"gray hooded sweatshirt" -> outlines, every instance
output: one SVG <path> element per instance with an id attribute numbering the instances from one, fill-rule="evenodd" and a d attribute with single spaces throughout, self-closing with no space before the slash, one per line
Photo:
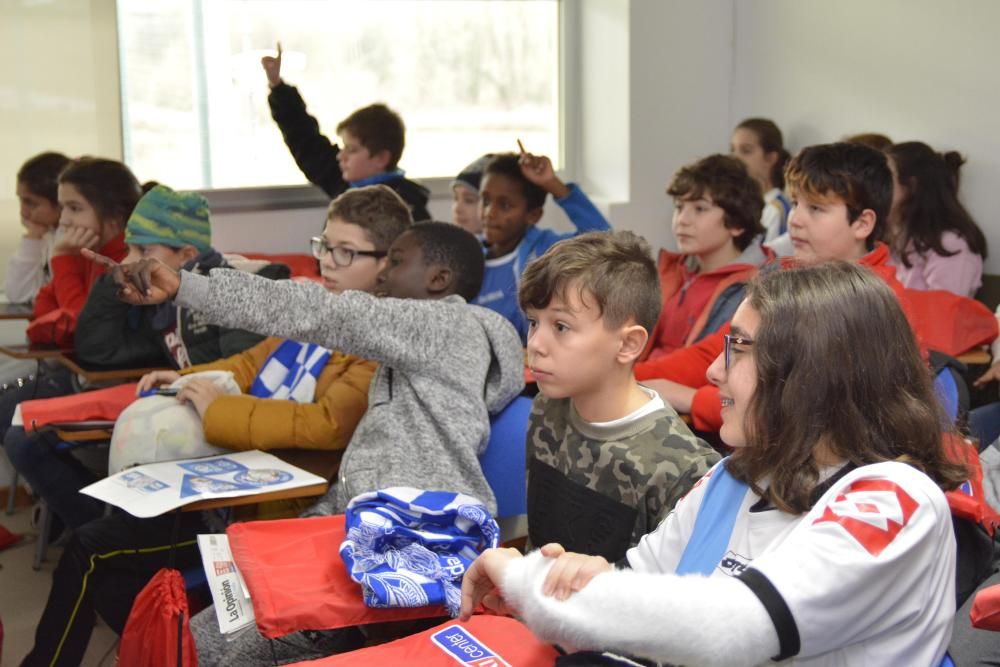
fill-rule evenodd
<path id="1" fill-rule="evenodd" d="M 505 407 L 523 388 L 523 349 L 514 327 L 496 312 L 468 304 L 457 294 L 438 300 L 379 298 L 355 290 L 334 296 L 318 284 L 270 280 L 234 270 L 213 270 L 210 277 L 183 272 L 175 304 L 202 312 L 212 323 L 319 345 L 380 363 L 369 388 L 369 405 L 343 455 L 337 482 L 307 514 L 342 513 L 350 499 L 359 494 L 393 486 L 461 492 L 480 499 L 494 513 L 496 500 L 485 479 L 478 458 L 485 450 L 490 431 L 490 416 Z"/>

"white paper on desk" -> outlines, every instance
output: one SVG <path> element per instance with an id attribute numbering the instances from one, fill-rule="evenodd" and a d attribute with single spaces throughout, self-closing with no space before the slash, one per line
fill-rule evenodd
<path id="1" fill-rule="evenodd" d="M 12 417 L 11 426 L 17 427 L 19 426 L 23 427 L 23 419 L 21 411 L 21 407 L 20 403 L 16 406 Z"/>
<path id="2" fill-rule="evenodd" d="M 231 553 L 228 538 L 225 534 L 207 534 L 197 536 L 198 543 L 208 584 L 212 597 L 220 631 L 225 635 L 237 632 L 254 623 L 255 616 L 248 592 Z"/>
<path id="3" fill-rule="evenodd" d="M 268 453 L 252 450 L 208 457 L 146 464 L 129 468 L 83 488 L 80 492 L 121 508 L 139 518 L 158 516 L 182 506 L 206 499 L 239 497 L 291 489 L 317 484 L 326 483 L 324 479 L 283 461 Z"/>

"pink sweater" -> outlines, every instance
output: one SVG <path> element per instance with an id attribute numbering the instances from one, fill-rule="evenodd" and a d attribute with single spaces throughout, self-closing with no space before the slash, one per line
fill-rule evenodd
<path id="1" fill-rule="evenodd" d="M 893 255 L 892 262 L 895 266 L 898 280 L 907 288 L 921 290 L 946 290 L 964 297 L 973 297 L 981 284 L 982 268 L 983 261 L 981 256 L 970 251 L 968 245 L 964 239 L 951 231 L 947 231 L 942 234 L 942 246 L 948 251 L 957 253 L 950 256 L 942 256 L 932 252 L 922 255 L 912 252 L 907 255 L 912 267 L 906 268 L 898 256 Z"/>

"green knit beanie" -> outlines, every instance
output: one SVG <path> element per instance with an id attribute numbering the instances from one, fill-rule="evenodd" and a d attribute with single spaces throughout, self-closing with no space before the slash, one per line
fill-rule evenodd
<path id="1" fill-rule="evenodd" d="M 191 244 L 201 253 L 211 248 L 210 212 L 205 198 L 194 192 L 177 192 L 164 185 L 157 185 L 147 192 L 139 201 L 129 219 L 126 228 L 125 240 L 127 244 L 142 245 L 160 244 L 176 248 Z"/>

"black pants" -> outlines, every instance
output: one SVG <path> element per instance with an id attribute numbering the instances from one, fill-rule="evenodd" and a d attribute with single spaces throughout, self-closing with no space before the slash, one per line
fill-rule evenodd
<path id="1" fill-rule="evenodd" d="M 116 633 L 121 634 L 136 596 L 159 569 L 169 566 L 173 556 L 173 567 L 183 571 L 200 565 L 200 557 L 194 540 L 197 533 L 207 531 L 198 512 L 186 513 L 174 514 L 148 519 L 138 519 L 122 511 L 89 523 L 74 531 L 53 574 L 53 584 L 35 635 L 35 645 L 22 664 L 29 667 L 36 665 L 79 665 L 86 651 L 98 613 Z M 173 542 L 176 528 L 176 548 Z"/>

